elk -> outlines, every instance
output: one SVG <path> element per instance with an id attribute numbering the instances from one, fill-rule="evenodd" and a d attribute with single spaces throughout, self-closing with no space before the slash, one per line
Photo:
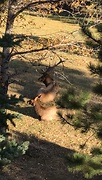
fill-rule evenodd
<path id="1" fill-rule="evenodd" d="M 39 118 L 39 120 L 45 120 L 43 121 L 53 120 L 57 120 L 59 119 L 59 115 L 58 115 L 59 113 L 63 115 L 60 116 L 65 119 L 68 118 L 72 119 L 75 114 L 75 111 L 73 110 L 68 110 L 56 107 L 57 106 L 50 106 L 44 107 L 41 105 L 40 98 L 41 95 L 38 96 L 33 99 L 31 99 L 27 102 L 30 104 L 34 107 L 35 111 Z"/>
<path id="2" fill-rule="evenodd" d="M 35 111 L 39 117 L 40 120 L 42 120 L 46 121 L 55 119 L 57 116 L 57 110 L 56 106 L 53 106 L 43 107 L 40 102 L 40 97 L 42 95 L 38 95 L 40 96 L 35 97 L 36 98 L 28 101 L 29 103 L 30 104 L 34 106 Z"/>
<path id="3" fill-rule="evenodd" d="M 57 94 L 59 89 L 58 85 L 51 76 L 50 73 L 52 70 L 53 72 L 53 69 L 61 63 L 65 62 L 63 61 L 61 59 L 58 63 L 51 67 L 50 65 L 45 72 L 43 70 L 42 76 L 38 79 L 39 81 L 44 83 L 46 87 L 42 88 L 40 88 L 37 94 L 37 96 L 40 95 L 40 101 L 46 103 L 54 100 Z"/>
<path id="4" fill-rule="evenodd" d="M 45 70 L 47 71 L 42 70 L 41 74 L 43 75 L 39 78 L 38 79 L 39 81 L 44 83 L 46 87 L 48 86 L 54 81 L 50 74 L 54 69 L 56 67 L 60 64 L 64 62 L 64 60 L 60 59 L 60 61 L 56 64 L 55 64 L 52 66 L 49 65 L 47 69 Z"/>
<path id="5" fill-rule="evenodd" d="M 44 88 L 40 88 L 37 94 L 37 96 L 40 95 L 40 101 L 44 103 L 46 103 L 50 102 L 54 100 L 58 92 L 58 87 L 57 83 L 53 81 L 51 84 L 48 84 L 50 85 Z"/>

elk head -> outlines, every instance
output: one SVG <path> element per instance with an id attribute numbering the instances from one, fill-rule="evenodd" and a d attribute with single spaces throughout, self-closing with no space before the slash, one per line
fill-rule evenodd
<path id="1" fill-rule="evenodd" d="M 39 81 L 44 83 L 46 87 L 52 82 L 54 81 L 52 77 L 47 73 L 45 73 L 47 72 L 43 73 L 43 75 L 38 79 Z"/>
<path id="2" fill-rule="evenodd" d="M 51 83 L 54 82 L 54 81 L 50 74 L 51 74 L 52 71 L 53 73 L 54 68 L 59 65 L 59 64 L 64 62 L 61 58 L 60 61 L 56 64 L 55 64 L 52 66 L 49 65 L 44 72 L 44 70 L 42 70 L 41 74 L 43 75 L 39 78 L 38 79 L 39 81 L 44 83 L 46 87 Z"/>

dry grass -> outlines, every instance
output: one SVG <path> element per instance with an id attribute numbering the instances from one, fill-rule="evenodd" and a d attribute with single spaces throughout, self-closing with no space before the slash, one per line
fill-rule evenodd
<path id="1" fill-rule="evenodd" d="M 10 71 L 13 72 L 16 70 L 18 74 L 15 78 L 15 82 L 9 86 L 9 94 L 23 95 L 25 102 L 14 108 L 12 111 L 16 113 L 16 112 L 21 114 L 22 119 L 15 119 L 16 126 L 15 128 L 10 125 L 10 132 L 13 133 L 13 137 L 15 137 L 19 140 L 30 140 L 30 145 L 29 150 L 25 156 L 16 160 L 11 164 L 7 168 L 6 166 L 0 176 L 0 180 L 38 180 L 69 180 L 84 179 L 81 174 L 80 177 L 78 174 L 74 175 L 68 172 L 65 162 L 65 156 L 69 153 L 75 151 L 81 151 L 84 153 L 89 153 L 92 146 L 95 146 L 100 144 L 92 135 L 92 131 L 87 134 L 80 134 L 79 130 L 74 130 L 72 126 L 60 124 L 60 121 L 53 120 L 53 121 L 44 122 L 38 121 L 34 110 L 31 106 L 27 104 L 27 100 L 35 96 L 37 91 L 42 85 L 37 80 L 40 75 L 36 70 L 36 67 L 32 66 L 29 60 L 34 58 L 34 60 L 39 58 L 40 54 L 29 54 L 21 58 L 20 56 L 12 60 L 10 64 Z M 31 36 L 45 37 L 48 38 L 63 37 L 67 37 L 65 40 L 69 42 L 70 40 L 75 41 L 82 41 L 82 37 L 77 30 L 74 36 L 68 34 L 68 33 L 79 29 L 79 25 L 64 23 L 63 22 L 42 17 L 37 17 L 32 14 L 28 14 L 24 13 L 24 20 L 20 21 L 19 17 L 15 23 L 13 32 L 19 34 L 25 34 Z M 64 72 L 68 80 L 77 88 L 86 90 L 90 92 L 93 84 L 94 80 L 90 75 L 90 73 L 87 68 L 87 64 L 91 61 L 95 60 L 91 58 L 86 56 L 71 55 L 66 52 L 61 52 L 57 51 L 61 56 L 67 59 L 64 65 Z M 57 67 L 58 72 L 57 77 L 55 76 L 56 81 L 60 84 L 61 89 L 69 87 L 69 83 L 61 76 L 62 67 Z M 88 140 L 84 149 L 80 150 L 79 145 L 85 142 L 90 135 L 92 137 Z M 50 59 L 50 51 L 46 61 L 42 62 L 46 64 Z M 32 48 L 30 44 L 25 44 L 26 49 Z M 57 59 L 52 61 L 52 64 L 59 59 L 55 58 Z M 92 178 L 95 180 L 99 178 Z"/>

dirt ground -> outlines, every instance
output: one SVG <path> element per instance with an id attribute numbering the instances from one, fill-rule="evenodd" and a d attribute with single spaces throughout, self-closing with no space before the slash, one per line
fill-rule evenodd
<path id="1" fill-rule="evenodd" d="M 67 154 L 77 151 L 85 153 L 89 153 L 92 146 L 100 145 L 100 142 L 95 139 L 92 135 L 91 137 L 92 132 L 85 134 L 80 134 L 80 132 L 67 124 L 63 125 L 60 121 L 56 120 L 46 122 L 38 120 L 33 108 L 26 101 L 35 96 L 39 88 L 42 87 L 42 83 L 38 82 L 39 73 L 35 70 L 37 69 L 26 59 L 30 56 L 25 56 L 27 57 L 21 59 L 18 57 L 13 60 L 10 64 L 11 72 L 15 72 L 14 69 L 19 73 L 15 78 L 15 80 L 9 87 L 9 94 L 16 94 L 17 96 L 22 95 L 24 98 L 25 102 L 21 103 L 17 106 L 13 108 L 11 112 L 18 113 L 21 115 L 21 119 L 15 119 L 16 127 L 13 127 L 10 123 L 10 131 L 13 137 L 20 141 L 29 141 L 30 145 L 27 153 L 23 156 L 14 160 L 10 165 L 6 166 L 0 174 L 0 180 L 85 180 L 82 174 L 78 173 L 74 174 L 68 171 L 67 167 L 66 158 Z M 64 74 L 67 80 L 60 75 L 62 70 L 59 65 L 58 70 L 59 74 L 55 74 L 55 79 L 58 83 L 62 91 L 70 86 L 70 83 L 77 88 L 81 90 L 85 90 L 91 92 L 92 87 L 95 80 L 90 74 L 87 68 L 89 62 L 94 60 L 86 56 L 77 56 L 74 54 L 73 56 L 66 54 L 62 55 L 67 59 L 64 65 Z M 31 28 L 28 27 L 26 21 L 24 21 L 24 28 L 21 23 L 18 32 L 23 32 L 29 35 L 29 31 L 33 31 L 30 33 L 35 33 L 38 37 L 41 32 L 43 36 L 47 31 L 47 35 L 51 29 L 51 33 L 55 35 L 59 27 L 60 33 L 66 35 L 62 31 L 65 27 L 65 31 L 70 31 L 72 26 L 72 32 L 75 26 L 70 24 L 70 26 L 66 23 L 59 22 L 47 19 L 47 18 L 43 19 L 39 17 L 38 18 L 33 16 L 33 20 L 29 19 L 29 26 L 31 22 Z M 101 98 L 94 94 L 92 98 L 93 103 L 97 103 L 101 102 Z M 86 145 L 84 149 L 80 151 L 79 145 L 84 143 L 88 138 L 90 136 L 91 136 Z M 101 180 L 102 176 L 96 176 L 91 180 Z M 35 23 L 36 27 L 34 30 L 34 24 Z M 60 23 L 57 27 L 56 23 Z M 33 58 L 34 54 L 30 57 Z M 51 27 L 53 23 L 53 29 Z M 42 26 L 42 32 L 40 26 Z M 16 25 L 14 30 L 16 30 Z M 39 29 L 39 31 L 35 29 Z M 56 35 L 59 36 L 59 34 Z"/>
<path id="2" fill-rule="evenodd" d="M 49 142 L 44 140 L 40 140 L 32 135 L 32 137 L 30 137 L 30 146 L 28 151 L 27 154 L 22 157 L 18 159 L 17 159 L 7 167 L 5 167 L 3 171 L 0 174 L 0 180 L 77 180 L 77 179 L 81 180 L 85 180 L 85 178 L 83 178 L 82 174 L 79 174 L 75 173 L 75 174 L 68 172 L 66 164 L 66 161 L 65 156 L 70 153 L 71 153 L 72 150 L 69 149 L 61 146 L 54 143 Z M 93 178 L 91 179 L 93 180 L 101 180 L 102 176 L 97 176 Z M 25 134 L 23 138 L 28 139 Z M 18 135 L 22 136 L 24 135 L 20 134 Z"/>
<path id="3" fill-rule="evenodd" d="M 33 97 L 36 92 L 42 85 L 38 83 L 34 83 L 38 77 L 39 73 L 35 76 L 34 67 L 30 67 L 26 73 L 20 76 L 16 79 L 17 81 L 15 84 L 11 84 L 9 88 L 9 93 L 16 93 L 17 95 L 22 94 L 25 98 L 25 102 L 14 108 L 12 112 L 17 112 L 21 114 L 21 119 L 15 119 L 16 127 L 13 127 L 10 123 L 10 131 L 17 140 L 21 141 L 25 141 L 29 140 L 30 144 L 29 148 L 26 155 L 14 160 L 11 164 L 4 168 L 0 175 L 0 180 L 77 180 L 77 179 L 81 180 L 85 180 L 82 174 L 78 173 L 74 174 L 68 171 L 66 161 L 66 155 L 76 151 L 81 151 L 84 153 L 89 153 L 91 147 L 100 144 L 93 136 L 87 141 L 86 147 L 82 150 L 80 150 L 79 145 L 84 143 L 91 134 L 91 131 L 87 134 L 80 134 L 80 132 L 67 124 L 65 125 L 61 124 L 61 122 L 56 120 L 46 122 L 38 120 L 33 108 L 27 104 L 27 100 Z M 93 83 L 93 79 L 86 70 L 85 63 L 79 62 L 79 69 L 84 65 L 84 69 L 79 71 L 74 69 L 71 64 L 71 68 L 65 70 L 67 76 L 68 72 L 71 83 L 73 81 L 78 89 L 83 83 L 84 89 L 90 86 L 90 91 L 91 87 L 91 83 Z M 101 180 L 102 176 L 97 176 L 91 179 L 94 180 Z M 59 79 L 59 85 L 64 84 Z M 33 87 L 35 91 L 32 94 Z M 96 97 L 98 102 L 100 100 Z M 70 62 L 69 65 L 70 67 Z"/>

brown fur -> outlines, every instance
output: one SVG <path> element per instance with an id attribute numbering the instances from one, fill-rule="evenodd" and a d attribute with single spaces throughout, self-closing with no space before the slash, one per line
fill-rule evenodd
<path id="1" fill-rule="evenodd" d="M 45 88 L 43 88 L 39 89 L 38 94 L 37 92 L 37 96 L 40 95 L 40 101 L 44 103 L 47 103 L 51 101 L 55 100 L 56 96 L 58 92 L 58 87 L 56 83 L 54 82 L 52 83 L 48 86 Z"/>
<path id="2" fill-rule="evenodd" d="M 56 119 L 57 115 L 57 110 L 56 106 L 43 107 L 40 103 L 40 96 L 38 96 L 34 99 L 29 101 L 30 104 L 33 105 L 36 112 L 40 118 L 42 120 L 46 120 L 44 121 Z"/>
<path id="3" fill-rule="evenodd" d="M 56 96 L 56 95 L 58 92 L 58 86 L 56 82 L 51 78 L 49 74 L 45 73 L 47 74 L 42 74 L 44 75 L 40 77 L 39 80 L 44 83 L 46 87 L 42 88 L 40 88 L 37 94 L 37 96 L 40 95 L 40 101 L 44 103 L 46 103 L 54 100 Z"/>
<path id="4" fill-rule="evenodd" d="M 38 96 L 34 99 L 28 101 L 29 103 L 29 104 L 33 105 L 35 110 L 37 114 L 40 118 L 40 120 L 46 120 L 44 121 L 52 120 L 57 119 L 55 120 L 59 119 L 58 113 L 61 113 L 63 118 L 65 119 L 69 118 L 72 119 L 74 117 L 75 113 L 75 111 L 74 110 L 70 110 L 58 108 L 55 107 L 57 106 L 53 106 L 43 107 L 40 102 L 40 95 Z"/>
<path id="5" fill-rule="evenodd" d="M 43 75 L 38 79 L 39 81 L 44 83 L 46 87 L 50 85 L 49 84 L 53 82 L 54 81 L 52 77 L 51 79 L 51 76 L 47 73 L 43 73 Z"/>

